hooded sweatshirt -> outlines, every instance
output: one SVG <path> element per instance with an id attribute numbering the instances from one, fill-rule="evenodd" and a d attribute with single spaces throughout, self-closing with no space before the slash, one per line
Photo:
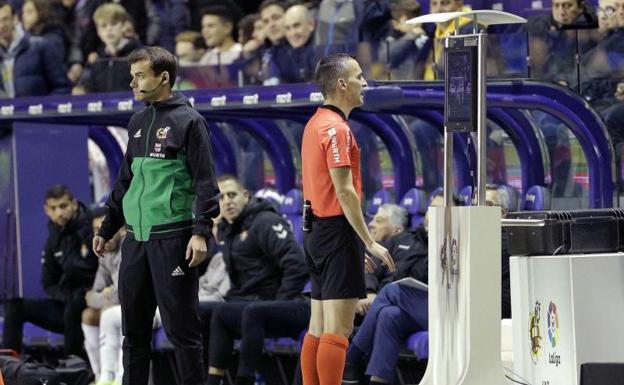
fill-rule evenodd
<path id="1" fill-rule="evenodd" d="M 110 239 L 124 223 L 137 242 L 179 236 L 189 231 L 209 238 L 211 234 L 212 218 L 219 215 L 219 192 L 215 178 L 213 153 L 206 121 L 191 105 L 187 98 L 179 94 L 175 94 L 168 100 L 150 103 L 142 110 L 133 115 L 128 126 L 129 141 L 117 180 L 107 203 L 108 213 L 98 234 L 106 240 Z M 195 201 L 195 216 L 192 208 Z"/>
<path id="2" fill-rule="evenodd" d="M 288 222 L 280 215 L 276 211 L 272 204 L 262 198 L 252 198 L 238 217 L 230 224 L 223 221 L 220 230 L 224 241 L 223 250 L 223 257 L 231 282 L 231 287 L 228 293 L 228 300 L 238 299 L 255 300 L 288 300 L 298 297 L 308 279 L 307 271 L 304 260 L 303 252 L 294 238 Z"/>

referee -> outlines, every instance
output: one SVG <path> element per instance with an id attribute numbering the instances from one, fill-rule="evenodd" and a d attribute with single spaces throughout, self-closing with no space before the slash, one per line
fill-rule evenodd
<path id="1" fill-rule="evenodd" d="M 360 151 L 347 120 L 349 113 L 363 103 L 362 89 L 367 85 L 358 62 L 349 54 L 333 54 L 320 60 L 316 67 L 315 78 L 324 96 L 325 104 L 318 108 L 305 127 L 302 146 L 302 167 L 304 198 L 311 202 L 312 221 L 304 239 L 304 251 L 311 278 L 311 315 L 309 329 L 305 337 L 301 353 L 301 363 L 304 385 L 340 385 L 342 378 L 349 336 L 352 331 L 356 306 L 360 298 L 366 298 L 366 289 L 364 276 L 365 260 L 365 249 L 394 271 L 394 263 L 388 251 L 374 240 L 367 228 L 361 209 Z"/>
<path id="2" fill-rule="evenodd" d="M 126 224 L 128 233 L 122 246 L 122 259 L 119 272 L 119 295 L 122 312 L 124 385 L 147 385 L 150 365 L 152 328 L 155 311 L 158 306 L 166 334 L 174 345 L 179 385 L 203 385 L 205 379 L 200 322 L 198 314 L 198 266 L 206 257 L 206 239 L 211 236 L 212 219 L 219 215 L 219 192 L 215 178 L 213 154 L 206 122 L 184 95 L 171 93 L 177 73 L 176 57 L 161 47 L 146 47 L 133 51 L 128 58 L 132 80 L 130 84 L 136 100 L 145 102 L 146 106 L 132 116 L 128 125 L 129 141 L 121 169 L 107 203 L 108 212 L 99 232 L 93 239 L 93 249 L 100 257 L 109 247 L 110 239 L 122 225 Z"/>

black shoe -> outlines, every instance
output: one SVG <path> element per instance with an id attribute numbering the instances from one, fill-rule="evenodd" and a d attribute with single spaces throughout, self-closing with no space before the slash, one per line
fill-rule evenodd
<path id="1" fill-rule="evenodd" d="M 364 366 L 363 362 L 358 363 L 354 363 L 346 362 L 344 371 L 343 376 L 342 385 L 351 385 L 358 384 L 363 376 L 364 372 Z"/>

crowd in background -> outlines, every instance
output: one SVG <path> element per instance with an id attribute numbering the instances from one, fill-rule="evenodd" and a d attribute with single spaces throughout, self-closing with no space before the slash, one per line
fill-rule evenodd
<path id="1" fill-rule="evenodd" d="M 369 79 L 428 80 L 440 79 L 443 69 L 441 39 L 456 29 L 453 23 L 433 25 L 409 25 L 406 21 L 421 14 L 421 4 L 416 0 L 376 0 L 354 1 L 319 0 L 268 0 L 262 1 L 168 0 L 116 1 L 94 0 L 15 0 L 1 2 L 0 50 L 3 56 L 3 90 L 6 97 L 58 93 L 81 93 L 128 90 L 129 79 L 123 58 L 140 45 L 159 45 L 175 53 L 180 61 L 179 88 L 190 88 L 258 84 L 268 85 L 310 81 L 316 59 L 332 52 L 347 51 L 357 56 Z M 624 0 L 604 0 L 595 9 L 580 0 L 553 0 L 551 9 L 530 17 L 527 25 L 490 29 L 489 72 L 491 76 L 527 76 L 557 82 L 604 104 L 604 94 L 607 90 L 612 97 L 621 98 L 614 87 L 619 81 L 623 49 L 620 37 L 624 26 Z M 470 10 L 461 0 L 429 0 L 429 13 Z M 39 57 L 25 68 L 13 65 L 24 57 Z M 469 19 L 460 19 L 461 32 L 472 30 Z M 581 84 L 582 79 L 600 79 L 596 82 Z M 39 48 L 44 54 L 34 55 Z M 525 59 L 528 48 L 530 60 Z"/>

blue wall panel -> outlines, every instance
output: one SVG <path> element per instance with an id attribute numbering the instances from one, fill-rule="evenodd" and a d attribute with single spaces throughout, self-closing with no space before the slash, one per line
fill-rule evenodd
<path id="1" fill-rule="evenodd" d="M 16 122 L 13 127 L 16 194 L 16 200 L 19 218 L 18 227 L 18 253 L 21 264 L 22 287 L 24 297 L 39 297 L 45 295 L 40 283 L 40 258 L 47 235 L 47 218 L 43 210 L 45 192 L 51 186 L 57 184 L 65 184 L 71 189 L 77 199 L 87 204 L 91 203 L 91 193 L 89 183 L 88 155 L 87 148 L 88 126 L 74 126 L 70 127 L 50 124 L 37 124 Z"/>

